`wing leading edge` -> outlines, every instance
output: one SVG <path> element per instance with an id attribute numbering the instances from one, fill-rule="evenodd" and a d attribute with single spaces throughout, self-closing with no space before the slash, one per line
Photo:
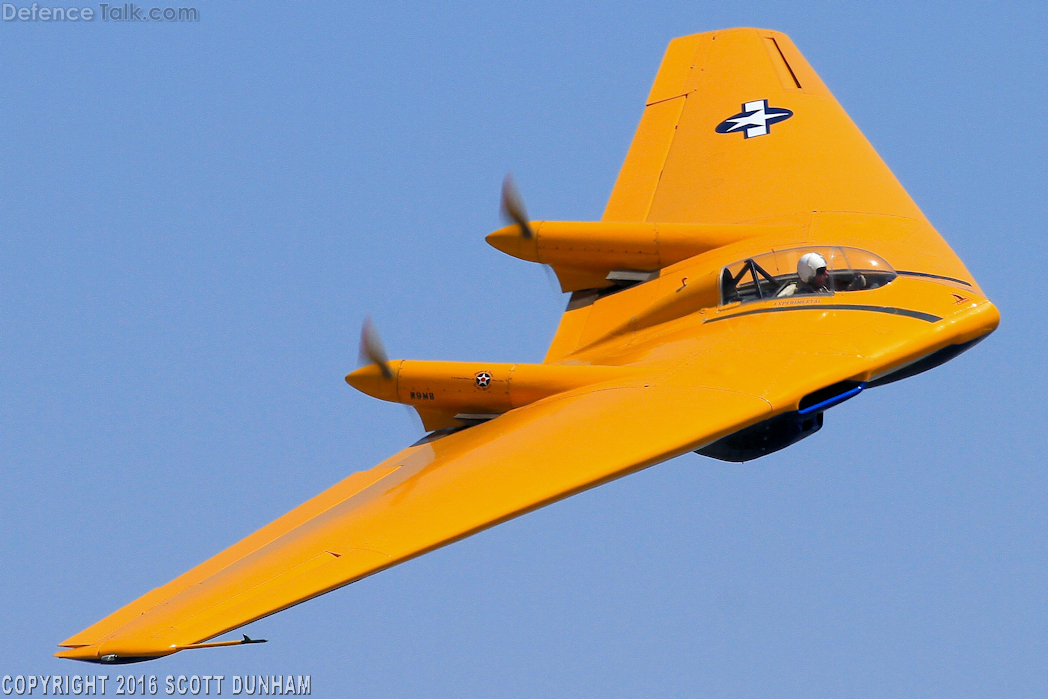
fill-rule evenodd
<path id="1" fill-rule="evenodd" d="M 371 470 L 354 475 L 217 556 L 64 642 L 59 657 L 93 661 L 124 662 L 168 655 L 534 509 L 698 447 L 763 418 L 771 410 L 768 402 L 755 396 L 721 389 L 682 386 L 652 377 L 645 382 L 602 386 L 551 398 L 511 412 L 491 422 L 401 452 Z"/>

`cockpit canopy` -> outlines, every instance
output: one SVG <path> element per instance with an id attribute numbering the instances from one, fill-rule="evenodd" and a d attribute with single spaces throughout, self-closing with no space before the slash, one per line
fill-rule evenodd
<path id="1" fill-rule="evenodd" d="M 871 252 L 850 247 L 807 246 L 770 252 L 734 263 L 723 268 L 720 285 L 722 305 L 737 302 L 744 303 L 777 298 L 818 294 L 831 295 L 835 293 L 875 289 L 890 283 L 897 275 L 887 262 Z M 825 260 L 827 277 L 821 277 L 822 285 L 815 281 L 803 282 L 798 273 L 798 263 L 807 253 L 816 253 Z"/>

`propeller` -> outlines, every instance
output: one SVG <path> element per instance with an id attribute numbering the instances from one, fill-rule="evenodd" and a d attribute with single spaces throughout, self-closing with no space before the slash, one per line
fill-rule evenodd
<path id="1" fill-rule="evenodd" d="M 378 364 L 384 379 L 392 379 L 395 375 L 390 367 L 387 353 L 370 317 L 365 318 L 362 328 L 359 355 L 361 363 Z"/>
<path id="2" fill-rule="evenodd" d="M 534 237 L 534 232 L 530 225 L 522 197 L 515 185 L 512 173 L 507 173 L 504 179 L 502 188 L 500 212 L 507 223 L 514 223 L 520 227 L 521 235 L 524 239 L 530 239 Z"/>
<path id="3" fill-rule="evenodd" d="M 361 363 L 365 368 L 376 364 L 380 371 L 380 376 L 362 368 L 349 374 L 346 378 L 347 383 L 366 394 L 389 401 L 398 402 L 396 382 L 392 381 L 395 377 L 385 349 L 371 318 L 367 316 L 362 325 L 359 357 Z M 412 422 L 416 424 L 418 432 L 425 433 L 424 427 L 418 414 L 410 405 L 404 404 L 404 408 L 411 417 Z"/>
<path id="4" fill-rule="evenodd" d="M 536 236 L 530 224 L 524 203 L 511 173 L 507 173 L 503 182 L 501 198 L 500 213 L 506 222 L 516 224 L 520 229 L 520 237 L 528 241 Z M 542 266 L 551 287 L 558 298 L 562 291 L 555 271 L 549 264 L 543 264 Z M 489 235 L 488 241 L 493 240 Z M 498 247 L 497 243 L 492 243 Z"/>

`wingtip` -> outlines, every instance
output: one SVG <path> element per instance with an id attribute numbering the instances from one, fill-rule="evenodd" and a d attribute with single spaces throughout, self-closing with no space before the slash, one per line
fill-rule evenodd
<path id="1" fill-rule="evenodd" d="M 140 651 L 117 653 L 105 653 L 99 645 L 86 645 L 55 652 L 54 657 L 92 663 L 111 665 L 129 664 L 153 660 L 172 654 L 179 649 L 174 648 L 159 650 L 151 649 Z"/>
<path id="2" fill-rule="evenodd" d="M 78 647 L 66 648 L 53 654 L 57 658 L 77 660 L 88 661 L 97 660 L 97 655 L 87 646 L 76 646 Z"/>

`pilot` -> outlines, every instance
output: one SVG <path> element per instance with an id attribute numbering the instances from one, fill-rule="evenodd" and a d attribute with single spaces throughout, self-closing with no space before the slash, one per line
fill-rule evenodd
<path id="1" fill-rule="evenodd" d="M 831 293 L 830 286 L 830 279 L 825 258 L 817 252 L 810 252 L 801 256 L 797 264 L 798 281 L 791 282 L 782 288 L 775 296 L 780 297 L 787 297 L 797 294 L 826 294 Z"/>

